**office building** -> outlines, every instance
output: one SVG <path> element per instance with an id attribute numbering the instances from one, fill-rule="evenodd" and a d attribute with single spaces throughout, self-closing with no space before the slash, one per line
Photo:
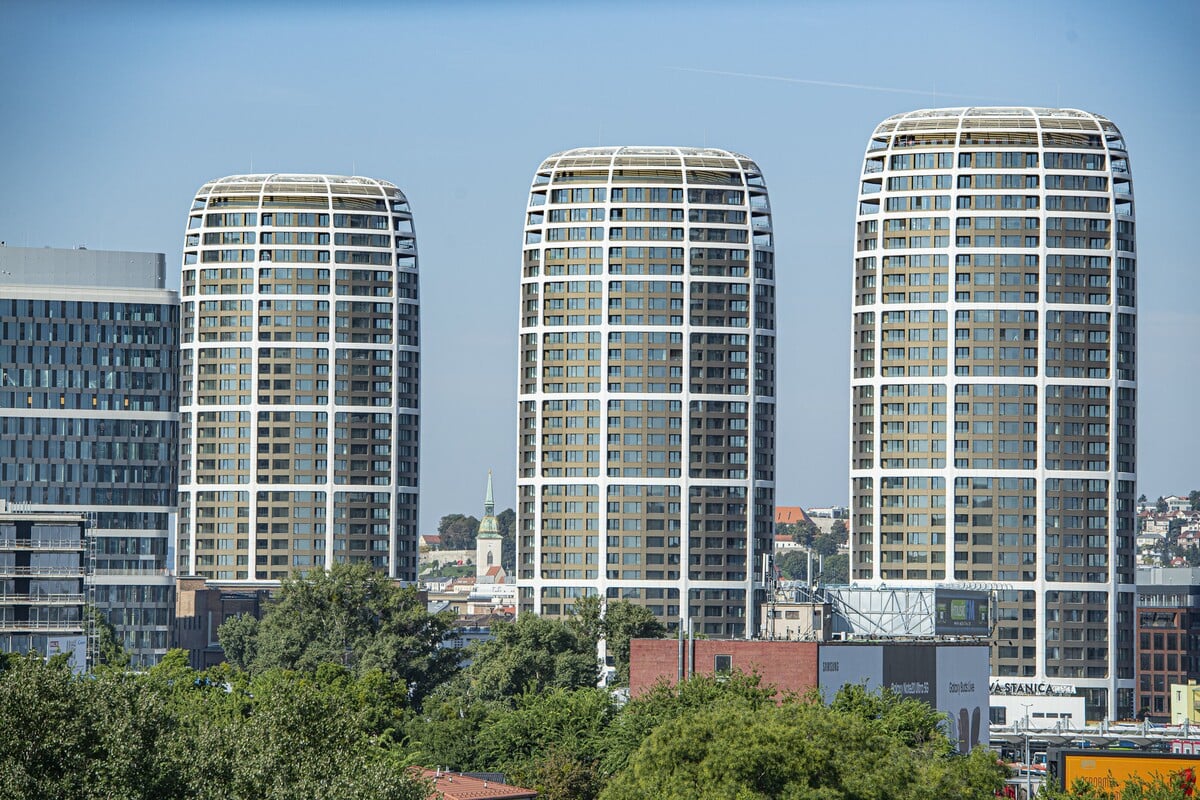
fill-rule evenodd
<path id="1" fill-rule="evenodd" d="M 74 670 L 81 671 L 88 665 L 88 643 L 93 626 L 86 613 L 85 577 L 87 570 L 88 516 L 81 512 L 44 512 L 19 510 L 0 499 L 0 653 L 37 653 L 47 657 L 66 653 Z"/>
<path id="2" fill-rule="evenodd" d="M 403 193 L 390 183 L 363 177 L 273 174 L 228 176 L 202 185 L 187 217 L 181 287 L 181 458 L 178 566 L 180 573 L 224 584 L 274 582 L 292 573 L 344 562 L 366 562 L 400 580 L 415 581 L 418 497 L 419 383 L 418 272 L 412 214 Z"/>
<path id="3" fill-rule="evenodd" d="M 750 636 L 762 594 L 758 557 L 771 551 L 774 498 L 774 253 L 768 196 L 761 169 L 747 157 L 722 150 L 661 147 L 599 147 L 566 151 L 547 158 L 535 172 L 528 203 L 522 264 L 519 360 L 518 528 L 519 613 L 569 614 L 577 597 L 593 594 L 645 605 L 670 627 L 693 625 L 696 632 L 715 637 Z"/>
<path id="4" fill-rule="evenodd" d="M 1133 530 L 1135 465 L 1135 217 L 1129 159 L 1120 130 L 1106 118 L 1070 109 L 960 108 L 917 111 L 885 119 L 869 138 L 859 187 L 854 254 L 851 439 L 851 578 L 867 583 L 966 582 L 997 591 L 998 620 L 992 639 L 993 679 L 1022 678 L 1074 686 L 1085 697 L 1089 718 L 1128 716 L 1133 710 Z"/>
<path id="5" fill-rule="evenodd" d="M 165 288 L 165 256 L 161 254 L 67 249 L 0 247 L 0 498 L 35 512 L 84 512 L 90 516 L 95 560 L 88 579 L 97 607 L 113 625 L 136 666 L 153 665 L 168 650 L 173 602 L 168 556 L 173 527 L 177 468 L 178 294 Z"/>
<path id="6" fill-rule="evenodd" d="M 1194 683 L 1200 679 L 1200 569 L 1189 567 L 1163 568 L 1138 568 L 1136 589 L 1137 649 L 1137 717 L 1160 723 L 1172 722 L 1172 686 Z"/>

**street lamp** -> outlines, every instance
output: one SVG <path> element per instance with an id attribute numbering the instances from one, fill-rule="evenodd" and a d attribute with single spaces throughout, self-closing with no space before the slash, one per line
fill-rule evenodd
<path id="1" fill-rule="evenodd" d="M 1026 782 L 1026 800 L 1031 800 L 1032 796 L 1031 773 L 1031 760 L 1029 734 L 1030 721 L 1029 710 L 1032 704 L 1028 703 L 1019 704 L 1025 709 L 1024 734 L 1025 740 L 1025 763 L 1024 765 Z"/>

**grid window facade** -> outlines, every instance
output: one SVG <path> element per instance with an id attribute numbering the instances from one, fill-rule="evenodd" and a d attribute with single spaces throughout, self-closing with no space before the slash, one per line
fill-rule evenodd
<path id="1" fill-rule="evenodd" d="M 627 147 L 572 150 L 549 157 L 535 173 L 527 210 L 520 296 L 518 492 L 518 571 L 521 611 L 555 615 L 570 614 L 576 598 L 592 594 L 643 604 L 671 628 L 681 624 L 713 637 L 747 636 L 755 632 L 757 558 L 771 549 L 774 499 L 774 250 L 769 201 L 761 170 L 746 157 L 720 150 Z"/>
<path id="2" fill-rule="evenodd" d="M 999 611 L 992 649 L 992 674 L 1073 684 L 1086 699 L 1089 719 L 1133 713 L 1132 607 L 1136 368 L 1136 267 L 1134 202 L 1128 155 L 1120 131 L 1107 119 L 1075 110 L 1011 108 L 921 110 L 887 119 L 870 136 L 860 180 L 855 232 L 851 358 L 851 578 L 868 582 L 974 583 L 995 588 Z"/>
<path id="3" fill-rule="evenodd" d="M 366 178 L 312 175 L 247 175 L 216 180 L 200 188 L 187 219 L 181 286 L 181 469 L 179 559 L 181 571 L 219 581 L 277 581 L 291 574 L 342 562 L 366 562 L 400 580 L 415 581 L 417 556 L 420 340 L 417 256 L 412 215 L 405 197 L 393 184 Z"/>

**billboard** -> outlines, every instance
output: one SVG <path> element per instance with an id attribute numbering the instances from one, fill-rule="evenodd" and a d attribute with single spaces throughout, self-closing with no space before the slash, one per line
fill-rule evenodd
<path id="1" fill-rule="evenodd" d="M 1070 787 L 1079 779 L 1110 792 L 1116 792 L 1115 797 L 1119 797 L 1120 790 L 1134 777 L 1144 780 L 1165 779 L 1191 768 L 1194 773 L 1200 770 L 1200 756 L 1136 751 L 1090 750 L 1064 750 L 1050 751 L 1048 760 L 1059 787 Z"/>
<path id="2" fill-rule="evenodd" d="M 968 752 L 975 746 L 988 744 L 989 680 L 989 649 L 987 645 L 964 645 L 927 642 L 894 642 L 882 645 L 821 644 L 818 651 L 818 686 L 823 700 L 828 703 L 843 685 L 861 683 L 871 690 L 887 687 L 901 696 L 925 702 L 948 716 L 947 734 L 962 754 Z"/>
<path id="3" fill-rule="evenodd" d="M 87 636 L 50 636 L 46 638 L 46 650 L 45 654 L 47 658 L 61 654 L 67 654 L 72 671 L 78 674 L 84 672 L 87 667 Z"/>
<path id="4" fill-rule="evenodd" d="M 985 646 L 943 646 L 936 649 L 936 707 L 949 716 L 947 734 L 952 741 L 957 742 L 958 751 L 965 754 L 977 745 L 987 745 L 989 741 L 989 710 L 990 704 L 988 680 L 989 670 L 989 647 Z"/>
<path id="5" fill-rule="evenodd" d="M 832 645 L 822 644 L 818 649 L 818 665 L 817 684 L 823 700 L 829 703 L 841 687 L 847 684 L 865 683 L 868 689 L 877 691 L 883 684 L 883 647 L 875 645 Z"/>
<path id="6" fill-rule="evenodd" d="M 991 630 L 989 604 L 989 593 L 980 591 L 952 590 L 936 588 L 934 600 L 934 634 L 940 636 L 988 636 Z"/>
<path id="7" fill-rule="evenodd" d="M 935 683 L 937 664 L 936 647 L 927 645 L 921 646 L 908 646 L 897 644 L 883 649 L 882 672 L 882 685 L 903 697 L 919 700 L 936 707 Z"/>

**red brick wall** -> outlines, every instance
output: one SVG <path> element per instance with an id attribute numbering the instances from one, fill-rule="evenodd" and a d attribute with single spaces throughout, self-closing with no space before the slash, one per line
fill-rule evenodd
<path id="1" fill-rule="evenodd" d="M 702 639 L 694 641 L 696 674 L 712 675 L 715 670 L 715 658 L 718 654 L 732 656 L 732 669 L 748 673 L 755 672 L 761 676 L 763 684 L 770 684 L 783 691 L 805 692 L 817 686 L 818 671 L 818 644 L 813 642 L 725 640 Z M 631 641 L 630 664 L 630 688 L 632 696 L 637 696 L 662 679 L 674 685 L 677 675 L 678 640 L 673 639 L 635 639 Z M 689 642 L 684 642 L 684 671 L 686 675 L 689 659 Z"/>

